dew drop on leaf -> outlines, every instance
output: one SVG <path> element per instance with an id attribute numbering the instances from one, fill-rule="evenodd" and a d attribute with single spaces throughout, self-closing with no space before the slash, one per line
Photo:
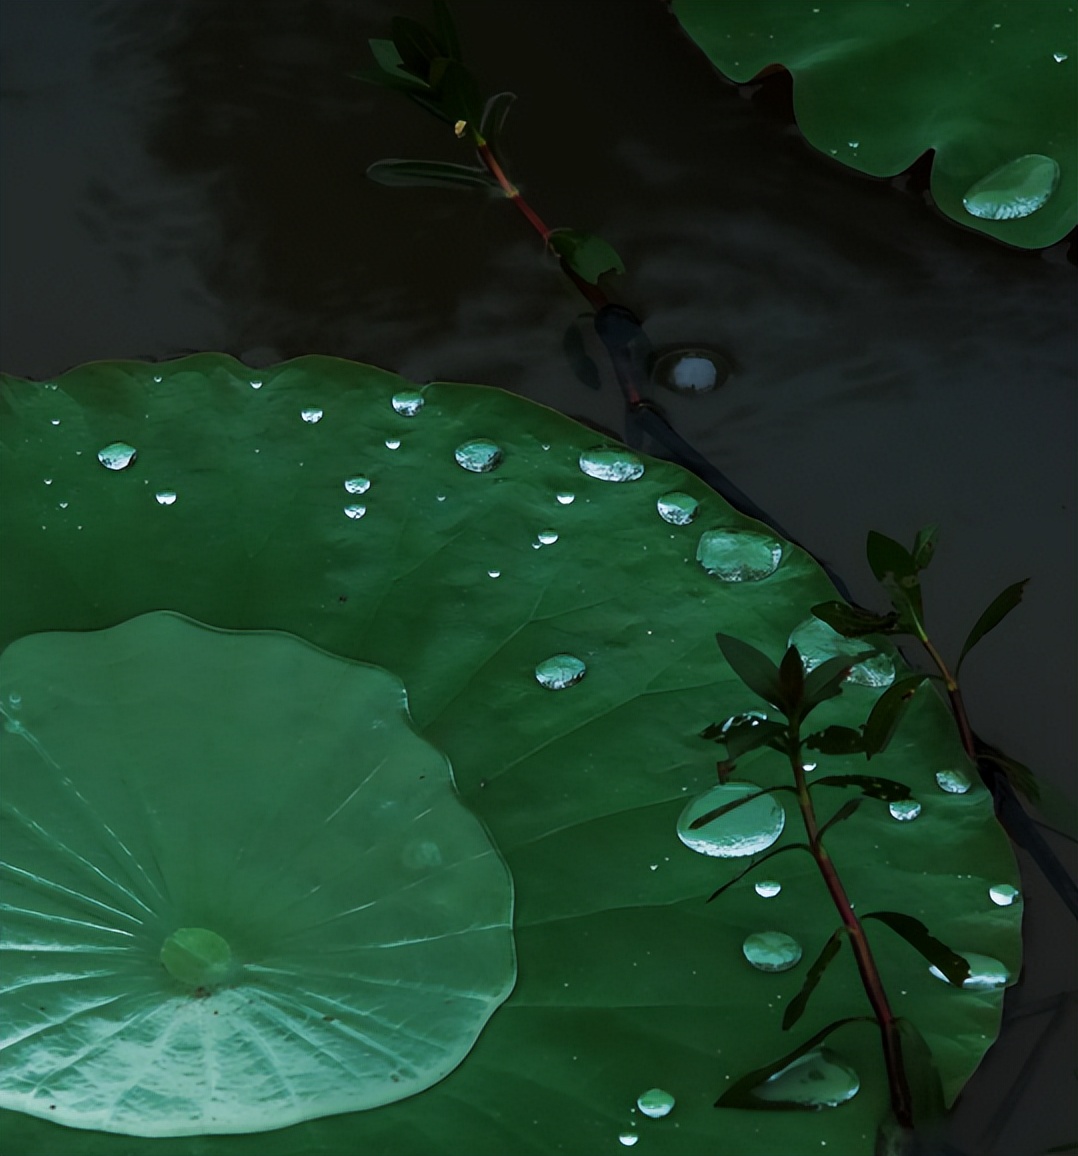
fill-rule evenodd
<path id="1" fill-rule="evenodd" d="M 396 393 L 392 398 L 391 403 L 394 410 L 403 416 L 410 417 L 416 416 L 425 404 L 424 396 L 417 390 L 406 390 Z"/>
<path id="2" fill-rule="evenodd" d="M 699 504 L 697 500 L 690 495 L 679 491 L 674 491 L 664 495 L 657 500 L 657 509 L 660 516 L 664 521 L 674 525 L 686 525 L 692 522 L 696 515 Z"/>
<path id="3" fill-rule="evenodd" d="M 698 828 L 690 827 L 694 820 L 718 808 L 759 793 L 760 788 L 751 783 L 737 782 L 716 786 L 694 799 L 685 807 L 677 823 L 678 838 L 690 849 L 709 856 L 726 858 L 753 855 L 770 847 L 781 835 L 785 822 L 785 811 L 772 795 L 764 794 L 730 810 Z"/>
<path id="4" fill-rule="evenodd" d="M 400 438 L 387 438 L 384 443 L 387 449 L 394 450 L 399 449 L 402 443 Z"/>
<path id="5" fill-rule="evenodd" d="M 766 720 L 768 716 L 764 711 L 751 710 L 737 715 L 732 716 L 724 721 L 721 727 L 721 734 L 727 734 L 733 726 L 745 722 L 752 726 L 757 726 L 761 720 Z"/>
<path id="6" fill-rule="evenodd" d="M 637 1143 L 639 1138 L 638 1134 L 627 1130 L 620 1133 L 618 1137 L 619 1141 L 623 1146 L 632 1147 Z"/>
<path id="7" fill-rule="evenodd" d="M 369 479 L 364 476 L 356 476 L 345 480 L 343 484 L 346 491 L 352 494 L 363 494 L 369 489 L 371 484 Z"/>
<path id="8" fill-rule="evenodd" d="M 575 494 L 568 492 L 559 492 L 556 496 L 557 502 L 563 506 L 572 504 L 575 500 Z"/>
<path id="9" fill-rule="evenodd" d="M 137 452 L 135 448 L 123 442 L 114 442 L 99 451 L 97 455 L 98 459 L 105 468 L 116 471 L 127 468 L 137 457 Z"/>
<path id="10" fill-rule="evenodd" d="M 999 906 L 1012 906 L 1020 897 L 1020 893 L 1018 889 L 1011 885 L 1007 884 L 996 884 L 989 888 L 989 895 L 993 903 Z"/>
<path id="11" fill-rule="evenodd" d="M 551 529 L 538 532 L 537 536 L 538 542 L 542 545 L 550 545 L 556 543 L 559 537 L 558 533 Z"/>
<path id="12" fill-rule="evenodd" d="M 702 533 L 697 549 L 696 559 L 707 573 L 727 582 L 758 581 L 768 577 L 776 571 L 782 558 L 782 545 L 770 536 L 753 531 L 733 530 L 713 530 Z"/>
<path id="13" fill-rule="evenodd" d="M 315 407 L 305 407 L 301 412 L 301 417 L 303 421 L 312 424 L 319 422 L 322 419 L 324 412 L 321 408 Z"/>
<path id="14" fill-rule="evenodd" d="M 177 499 L 177 495 L 175 491 L 169 490 L 164 490 L 156 492 L 155 497 L 156 501 L 161 505 L 168 506 L 174 504 Z"/>
<path id="15" fill-rule="evenodd" d="M 349 519 L 357 520 L 365 515 L 367 511 L 365 505 L 353 504 L 348 506 L 344 507 L 344 512 Z"/>
<path id="16" fill-rule="evenodd" d="M 964 772 L 954 769 L 937 772 L 935 778 L 940 790 L 950 794 L 964 794 L 968 792 L 971 785 L 970 780 Z"/>
<path id="17" fill-rule="evenodd" d="M 963 205 L 970 214 L 981 219 L 1004 220 L 1025 218 L 1043 207 L 1054 193 L 1060 178 L 1060 166 L 1054 158 L 1040 154 L 1026 154 L 999 167 L 973 184 L 963 198 Z"/>
<path id="18" fill-rule="evenodd" d="M 901 822 L 907 822 L 915 820 L 921 813 L 921 805 L 918 801 L 910 799 L 891 802 L 887 808 L 894 819 Z"/>
<path id="19" fill-rule="evenodd" d="M 801 655 L 805 671 L 809 672 L 828 659 L 842 655 L 855 655 L 873 648 L 864 639 L 846 639 L 825 622 L 813 616 L 802 622 L 789 636 L 788 645 L 795 645 Z M 853 666 L 847 678 L 848 683 L 875 688 L 886 688 L 894 681 L 895 675 L 894 663 L 888 655 L 879 653 Z"/>
<path id="20" fill-rule="evenodd" d="M 797 940 L 785 933 L 773 930 L 749 934 L 743 942 L 742 951 L 746 959 L 753 967 L 766 972 L 782 972 L 793 968 L 801 959 L 802 949 Z"/>
<path id="21" fill-rule="evenodd" d="M 489 473 L 500 465 L 503 458 L 502 450 L 497 444 L 487 439 L 473 439 L 458 446 L 454 455 L 457 462 L 463 469 L 475 473 Z"/>
<path id="22" fill-rule="evenodd" d="M 235 970 L 231 950 L 226 940 L 214 931 L 199 927 L 175 929 L 166 939 L 160 951 L 160 960 L 172 977 L 194 988 L 211 988 L 227 981 Z"/>
<path id="23" fill-rule="evenodd" d="M 762 880 L 755 883 L 754 888 L 757 894 L 764 898 L 771 898 L 776 896 L 782 891 L 782 886 L 779 882 L 772 880 Z"/>
<path id="24" fill-rule="evenodd" d="M 983 991 L 993 990 L 1005 986 L 1010 977 L 1007 968 L 998 960 L 992 957 L 961 950 L 956 948 L 957 953 L 966 959 L 971 973 L 961 985 L 962 990 Z M 946 983 L 950 983 L 945 974 L 933 965 L 928 969 L 934 977 Z"/>
<path id="25" fill-rule="evenodd" d="M 676 1102 L 674 1096 L 660 1088 L 653 1088 L 640 1094 L 636 1102 L 639 1109 L 645 1116 L 655 1119 L 667 1116 L 672 1110 Z"/>
<path id="26" fill-rule="evenodd" d="M 596 447 L 582 453 L 579 458 L 579 468 L 586 475 L 601 480 L 615 482 L 633 481 L 639 479 L 645 472 L 644 465 L 636 455 L 627 450 Z"/>
<path id="27" fill-rule="evenodd" d="M 800 1057 L 753 1089 L 753 1097 L 767 1102 L 796 1104 L 811 1108 L 835 1107 L 851 1099 L 859 1091 L 860 1083 L 857 1073 L 828 1048 L 820 1048 Z"/>
<path id="28" fill-rule="evenodd" d="M 557 654 L 537 664 L 535 671 L 535 679 L 547 689 L 558 690 L 572 686 L 581 680 L 586 672 L 586 665 L 580 659 L 568 654 Z"/>

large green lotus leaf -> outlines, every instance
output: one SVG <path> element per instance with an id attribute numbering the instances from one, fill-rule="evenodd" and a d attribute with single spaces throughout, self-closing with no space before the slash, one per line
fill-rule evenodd
<path id="1" fill-rule="evenodd" d="M 1078 222 L 1078 124 L 1074 115 L 1075 69 L 1078 65 L 1078 25 L 1068 0 L 795 0 L 674 0 L 672 8 L 685 30 L 721 72 L 737 82 L 749 81 L 769 66 L 781 63 L 794 77 L 794 105 L 799 127 L 813 146 L 842 163 L 876 177 L 894 177 L 930 149 L 934 152 L 930 192 L 939 208 L 951 219 L 1018 247 L 1042 247 L 1062 239 Z M 1012 163 L 1027 157 L 1045 158 L 1014 167 Z M 975 189 L 968 209 L 963 201 Z"/>
<path id="2" fill-rule="evenodd" d="M 723 662 L 714 633 L 735 634 L 778 658 L 812 606 L 835 593 L 813 560 L 737 513 L 679 466 L 631 456 L 561 415 L 496 389 L 437 383 L 416 391 L 391 373 L 334 359 L 310 356 L 255 374 L 228 357 L 201 355 L 162 365 L 93 363 L 46 384 L 6 379 L 2 385 L 2 638 L 16 667 L 52 644 L 64 670 L 48 693 L 78 684 L 71 632 L 96 632 L 86 652 L 156 631 L 194 632 L 177 654 L 213 649 L 216 665 L 252 631 L 289 633 L 341 660 L 342 697 L 355 661 L 388 670 L 404 684 L 415 729 L 450 760 L 459 797 L 478 816 L 512 875 L 517 982 L 462 1061 L 439 1083 L 406 1099 L 258 1134 L 140 1139 L 140 1153 L 603 1153 L 637 1137 L 640 1152 L 737 1154 L 870 1153 L 888 1100 L 876 1026 L 857 1022 L 830 1035 L 824 1057 L 855 1073 L 861 1089 L 842 1105 L 813 1112 L 715 1109 L 716 1096 L 747 1072 L 780 1058 L 834 1019 L 869 1013 L 851 955 L 838 955 L 794 1030 L 782 1031 L 782 1015 L 838 920 L 812 859 L 796 849 L 773 858 L 708 905 L 707 896 L 752 861 L 697 853 L 678 838 L 678 816 L 714 785 L 716 748 L 698 737 L 708 723 L 762 706 Z M 920 1025 L 953 1099 L 997 1032 L 1004 984 L 1020 967 L 1020 902 L 1001 907 L 988 890 L 1017 882 L 1013 856 L 940 699 L 922 687 L 893 743 L 871 768 L 909 785 L 922 805 L 915 821 L 898 821 L 875 799 L 830 832 L 830 848 L 859 912 L 903 910 L 974 961 L 979 981 L 960 989 L 931 975 L 925 959 L 879 920 L 866 923 L 895 1011 Z M 341 756 L 296 815 L 327 814 L 326 797 L 364 774 L 349 736 L 382 720 L 404 731 L 399 710 L 357 696 L 354 722 L 274 664 L 254 681 L 267 703 L 248 715 L 206 710 L 206 736 L 236 726 L 225 747 L 260 757 L 280 728 L 313 728 L 315 750 Z M 126 1138 L 6 1111 L 2 1127 L 10 1151 L 117 1154 L 131 1151 Z M 142 847 L 216 802 L 191 799 L 144 767 L 137 799 L 109 800 L 122 816 L 170 802 L 148 825 Z M 133 663 L 124 694 L 113 696 L 107 676 L 82 678 L 87 703 L 105 694 L 116 756 L 158 740 L 139 734 L 154 720 L 131 704 L 139 682 Z M 212 820 L 215 842 L 190 838 L 191 873 L 248 837 L 241 782 L 217 775 L 234 804 Z M 820 725 L 861 723 L 886 682 L 878 660 L 818 712 Z M 804 955 L 789 971 L 758 971 L 742 951 L 747 936 L 774 930 L 793 937 Z M 741 759 L 735 777 L 767 787 L 787 782 L 790 769 L 766 750 Z M 285 826 L 266 885 L 304 891 L 288 867 L 304 860 Z M 63 794 L 28 817 L 52 840 L 75 813 Z M 669 1116 L 651 1120 L 635 1109 L 636 1096 L 658 1086 L 677 1099 Z M 497 993 L 500 971 L 466 982 L 452 961 L 431 982 Z M 657 506 L 672 491 L 699 501 L 693 522 L 666 521 Z M 192 702 L 205 703 L 224 676 L 180 669 Z M 789 812 L 775 850 L 804 834 L 787 794 L 775 802 Z M 814 793 L 824 818 L 846 801 L 850 791 L 822 786 Z M 64 992 L 73 1001 L 97 982 L 81 960 Z M 472 928 L 474 899 L 464 891 L 446 918 Z M 942 789 L 936 773 L 964 770 L 973 782 L 965 792 Z M 66 885 L 78 871 L 57 847 L 50 880 Z M 812 774 L 865 771 L 859 759 L 834 757 Z M 783 885 L 770 899 L 753 888 L 763 874 Z M 79 790 L 77 756 L 56 761 Z M 185 615 L 225 633 L 208 632 L 154 611 Z M 662 502 L 668 517 L 684 517 L 691 501 Z M 343 1003 L 361 1016 L 363 996 L 358 987 Z M 167 677 L 155 664 L 145 693 Z M 270 634 L 281 660 L 288 640 Z"/>

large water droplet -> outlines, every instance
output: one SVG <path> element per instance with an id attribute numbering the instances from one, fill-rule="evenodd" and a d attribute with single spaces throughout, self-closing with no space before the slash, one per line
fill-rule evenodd
<path id="1" fill-rule="evenodd" d="M 552 690 L 564 689 L 580 681 L 586 673 L 586 664 L 574 656 L 567 654 L 558 654 L 540 662 L 535 668 L 535 678 L 543 686 Z"/>
<path id="2" fill-rule="evenodd" d="M 690 495 L 683 492 L 676 491 L 665 494 L 657 500 L 657 509 L 659 514 L 666 522 L 676 525 L 686 525 L 692 522 L 696 516 L 700 503 Z"/>
<path id="3" fill-rule="evenodd" d="M 568 492 L 559 492 L 556 496 L 557 502 L 562 505 L 571 505 L 575 500 L 575 494 Z"/>
<path id="4" fill-rule="evenodd" d="M 935 773 L 935 780 L 942 791 L 951 794 L 966 794 L 972 785 L 969 778 L 962 770 L 950 769 Z"/>
<path id="5" fill-rule="evenodd" d="M 1007 884 L 997 884 L 989 888 L 989 895 L 993 903 L 999 906 L 1012 906 L 1020 897 L 1020 893 L 1018 889 L 1011 885 Z"/>
<path id="6" fill-rule="evenodd" d="M 137 458 L 137 452 L 135 448 L 123 442 L 114 442 L 99 451 L 97 456 L 102 465 L 111 470 L 118 471 L 126 468 Z"/>
<path id="7" fill-rule="evenodd" d="M 851 656 L 874 648 L 862 639 L 845 638 L 825 622 L 813 616 L 801 623 L 790 635 L 788 644 L 797 646 L 807 673 L 828 659 L 842 655 Z M 853 666 L 847 679 L 849 683 L 876 688 L 888 687 L 894 680 L 895 672 L 893 660 L 886 654 L 879 653 Z"/>
<path id="8" fill-rule="evenodd" d="M 392 397 L 391 403 L 394 410 L 404 416 L 413 417 L 421 410 L 425 403 L 425 399 L 419 390 L 405 390 L 397 393 Z"/>
<path id="9" fill-rule="evenodd" d="M 811 1108 L 834 1107 L 851 1099 L 859 1091 L 860 1083 L 857 1073 L 828 1048 L 820 1048 L 800 1057 L 753 1089 L 753 1097 L 768 1102 L 794 1103 Z"/>
<path id="10" fill-rule="evenodd" d="M 595 447 L 582 453 L 579 458 L 579 467 L 584 474 L 597 479 L 614 482 L 625 482 L 639 479 L 645 472 L 644 465 L 637 456 L 627 450 L 601 447 Z"/>
<path id="11" fill-rule="evenodd" d="M 343 484 L 346 491 L 352 494 L 362 494 L 369 490 L 371 483 L 367 477 L 363 476 L 356 476 L 345 480 Z"/>
<path id="12" fill-rule="evenodd" d="M 620 1133 L 618 1137 L 619 1141 L 623 1146 L 630 1147 L 634 1146 L 638 1141 L 639 1137 L 637 1133 L 627 1130 Z"/>
<path id="13" fill-rule="evenodd" d="M 367 511 L 365 506 L 360 504 L 353 504 L 348 506 L 344 507 L 344 512 L 349 519 L 357 520 L 363 517 Z"/>
<path id="14" fill-rule="evenodd" d="M 785 933 L 778 931 L 766 931 L 750 934 L 743 942 L 742 950 L 746 959 L 753 967 L 766 972 L 784 972 L 794 967 L 801 959 L 802 949 L 797 940 Z"/>
<path id="15" fill-rule="evenodd" d="M 499 466 L 503 458 L 502 450 L 498 445 L 488 439 L 474 439 L 459 445 L 455 451 L 455 459 L 463 469 L 476 473 L 488 473 Z"/>
<path id="16" fill-rule="evenodd" d="M 1060 178 L 1060 168 L 1055 159 L 1041 154 L 1028 154 L 1004 164 L 973 184 L 963 198 L 964 207 L 972 215 L 981 219 L 1000 220 L 1024 218 L 1039 210 L 1053 194 Z"/>
<path id="17" fill-rule="evenodd" d="M 233 969 L 232 955 L 228 944 L 219 934 L 204 928 L 179 928 L 167 937 L 160 951 L 160 959 L 169 973 L 174 978 L 193 987 L 208 988 L 224 982 L 230 977 Z"/>
<path id="18" fill-rule="evenodd" d="M 912 800 L 901 800 L 889 803 L 888 811 L 894 819 L 901 822 L 907 822 L 915 820 L 920 814 L 922 809 L 919 801 Z"/>
<path id="19" fill-rule="evenodd" d="M 174 504 L 177 499 L 177 495 L 175 491 L 169 490 L 164 490 L 156 492 L 155 498 L 159 504 L 166 506 Z"/>
<path id="20" fill-rule="evenodd" d="M 685 347 L 664 353 L 656 358 L 651 370 L 651 379 L 655 384 L 676 392 L 685 393 L 699 393 L 708 392 L 723 384 L 729 376 L 731 369 L 730 363 L 719 352 L 703 347 Z"/>
<path id="21" fill-rule="evenodd" d="M 703 533 L 698 544 L 696 556 L 699 563 L 708 573 L 724 581 L 736 582 L 762 580 L 775 572 L 782 558 L 782 545 L 766 534 L 745 530 L 716 530 Z"/>
<path id="22" fill-rule="evenodd" d="M 776 896 L 782 891 L 782 885 L 778 881 L 770 880 L 762 880 L 755 883 L 754 888 L 757 894 L 764 898 L 771 898 Z"/>
<path id="23" fill-rule="evenodd" d="M 1005 986 L 1010 977 L 1007 968 L 997 959 L 976 953 L 956 949 L 957 953 L 966 959 L 971 973 L 961 985 L 962 990 L 984 991 L 997 989 Z M 933 965 L 929 970 L 934 977 L 950 984 L 945 974 Z"/>
<path id="24" fill-rule="evenodd" d="M 719 785 L 692 800 L 684 809 L 677 822 L 677 833 L 680 840 L 692 850 L 714 857 L 737 857 L 755 854 L 771 846 L 781 835 L 785 821 L 785 811 L 771 794 L 758 795 L 760 788 L 750 783 L 739 782 Z M 699 828 L 690 827 L 694 821 L 713 810 L 753 795 L 760 796 L 717 817 Z"/>
<path id="25" fill-rule="evenodd" d="M 302 420 L 313 425 L 322 419 L 324 412 L 321 408 L 315 407 L 306 407 L 300 411 Z"/>
<path id="26" fill-rule="evenodd" d="M 674 1096 L 662 1089 L 653 1088 L 642 1093 L 637 1099 L 637 1106 L 643 1115 L 655 1119 L 666 1117 L 672 1110 L 676 1102 Z"/>

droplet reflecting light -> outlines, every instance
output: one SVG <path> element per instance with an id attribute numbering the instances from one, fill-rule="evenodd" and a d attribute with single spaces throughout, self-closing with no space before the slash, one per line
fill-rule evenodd
<path id="1" fill-rule="evenodd" d="M 751 855 L 770 847 L 781 835 L 785 822 L 785 811 L 771 794 L 760 794 L 760 788 L 751 783 L 737 782 L 716 786 L 691 801 L 682 812 L 677 823 L 678 838 L 689 848 L 702 854 L 715 857 L 737 857 Z M 712 811 L 737 801 L 751 798 L 700 827 L 693 827 L 692 823 Z"/>
<path id="2" fill-rule="evenodd" d="M 473 439 L 458 446 L 454 456 L 461 468 L 474 473 L 488 473 L 497 468 L 502 462 L 503 452 L 497 444 L 487 439 Z"/>
<path id="3" fill-rule="evenodd" d="M 603 481 L 620 482 L 637 480 L 645 473 L 645 467 L 639 458 L 628 450 L 600 447 L 596 447 L 582 453 L 579 458 L 579 468 L 586 475 Z"/>
<path id="4" fill-rule="evenodd" d="M 105 468 L 115 471 L 124 470 L 137 458 L 137 452 L 135 448 L 123 442 L 114 442 L 100 450 L 97 455 L 98 459 Z"/>
<path id="5" fill-rule="evenodd" d="M 586 672 L 586 664 L 571 654 L 558 654 L 540 662 L 535 668 L 535 678 L 542 686 L 552 690 L 560 690 L 574 685 L 582 679 Z"/>

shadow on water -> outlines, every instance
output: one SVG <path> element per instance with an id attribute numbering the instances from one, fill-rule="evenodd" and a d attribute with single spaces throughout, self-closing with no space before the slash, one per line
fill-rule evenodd
<path id="1" fill-rule="evenodd" d="M 507 144 L 514 175 L 548 222 L 595 230 L 613 243 L 628 266 L 620 297 L 642 318 L 653 345 L 703 344 L 726 351 L 735 369 L 721 389 L 697 396 L 655 393 L 674 427 L 871 602 L 875 588 L 861 555 L 869 527 L 905 540 L 929 521 L 944 529 L 928 595 L 943 648 L 955 652 L 969 623 L 1001 586 L 1032 573 L 1027 602 L 969 669 L 968 706 L 987 737 L 1065 789 L 1075 747 L 1074 580 L 1075 276 L 1065 243 L 1040 255 L 1008 250 L 945 220 L 927 206 L 927 160 L 889 182 L 857 177 L 807 146 L 793 122 L 790 78 L 780 71 L 742 88 L 722 82 L 654 0 L 547 0 L 541 6 L 460 0 L 454 6 L 469 59 L 490 90 L 516 91 Z M 387 155 L 466 159 L 446 128 L 409 104 L 346 77 L 396 13 L 426 18 L 427 4 L 409 0 L 181 0 L 56 0 L 9 5 L 4 24 L 3 332 L 6 370 L 38 378 L 99 357 L 167 358 L 194 349 L 221 349 L 258 366 L 315 351 L 370 362 L 421 381 L 440 378 L 497 384 L 625 437 L 623 401 L 593 343 L 598 389 L 582 385 L 566 355 L 565 336 L 584 306 L 508 205 L 482 194 L 380 188 L 364 179 L 366 165 Z M 1015 1021 L 961 1098 L 953 1122 L 954 1143 L 971 1151 L 1033 1152 L 1059 1139 L 1072 1064 L 1061 1041 L 1037 1043 L 1043 1001 L 1069 984 L 1075 936 L 1054 899 L 1027 870 L 1027 974 L 1009 1001 Z M 1039 1051 L 1034 1087 L 1020 1083 L 1028 1051 Z M 991 1117 L 1012 1089 L 1020 1094 L 1007 1121 Z"/>

